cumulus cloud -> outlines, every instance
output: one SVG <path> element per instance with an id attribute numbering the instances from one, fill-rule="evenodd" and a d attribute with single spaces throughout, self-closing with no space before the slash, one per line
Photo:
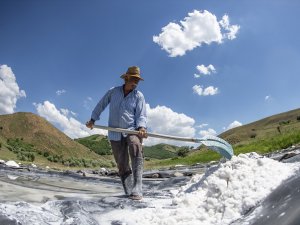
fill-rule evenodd
<path id="1" fill-rule="evenodd" d="M 67 92 L 66 91 L 66 90 L 62 89 L 63 90 L 57 90 L 56 93 L 59 97 L 61 95 Z"/>
<path id="2" fill-rule="evenodd" d="M 194 74 L 195 79 L 196 78 L 198 78 L 202 75 L 210 75 L 211 73 L 215 73 L 216 71 L 215 67 L 214 66 L 210 64 L 210 65 L 207 66 L 207 67 L 204 65 L 197 65 L 196 68 L 198 70 L 199 74 Z"/>
<path id="3" fill-rule="evenodd" d="M 192 89 L 194 90 L 192 91 L 200 96 L 202 96 L 215 95 L 219 93 L 219 92 L 217 87 L 210 86 L 205 88 L 202 86 L 198 85 L 194 85 Z"/>
<path id="4" fill-rule="evenodd" d="M 225 130 L 229 130 L 236 127 L 242 126 L 242 123 L 238 122 L 240 121 L 235 120 L 235 121 L 230 124 L 229 124 L 227 128 L 225 128 Z"/>
<path id="5" fill-rule="evenodd" d="M 203 44 L 211 44 L 212 42 L 221 43 L 225 39 L 231 40 L 235 38 L 238 31 L 240 27 L 237 25 L 230 25 L 228 15 L 224 15 L 221 21 L 218 22 L 217 17 L 213 14 L 206 10 L 202 11 L 195 10 L 192 12 L 188 13 L 188 16 L 178 23 L 170 22 L 169 24 L 162 28 L 162 32 L 157 36 L 153 36 L 153 41 L 159 45 L 160 45 L 162 49 L 168 52 L 170 57 L 182 56 L 185 55 L 186 51 L 190 51 L 197 47 L 201 46 Z"/>
<path id="6" fill-rule="evenodd" d="M 89 129 L 83 124 L 68 114 L 72 111 L 67 110 L 69 109 L 64 109 L 58 110 L 54 104 L 48 101 L 44 101 L 44 103 L 33 103 L 39 115 L 43 117 L 50 122 L 58 126 L 65 134 L 71 138 L 78 138 L 88 136 L 94 134 L 100 134 L 107 135 L 107 132 L 100 130 L 91 130 Z"/>
<path id="7" fill-rule="evenodd" d="M 208 130 L 200 130 L 199 133 L 202 137 L 209 135 L 212 136 L 217 136 L 217 132 L 213 129 L 211 128 L 206 129 Z"/>
<path id="8" fill-rule="evenodd" d="M 6 65 L 0 65 L 0 114 L 8 114 L 13 113 L 16 106 L 17 101 L 19 98 L 26 97 L 26 94 L 24 90 L 20 90 L 20 89 L 16 81 L 16 78 L 11 68 Z"/>
<path id="9" fill-rule="evenodd" d="M 161 134 L 184 137 L 194 137 L 195 133 L 195 129 L 193 127 L 195 123 L 194 119 L 182 113 L 178 113 L 169 108 L 165 106 L 156 106 L 155 108 L 151 108 L 149 104 L 146 105 L 148 120 L 148 128 L 151 132 Z M 192 146 L 194 144 L 187 142 L 188 143 L 183 142 L 173 141 L 155 138 L 150 138 L 150 137 L 144 140 L 145 145 L 152 145 L 160 143 L 165 143 L 177 145 L 181 146 L 186 145 Z"/>
<path id="10" fill-rule="evenodd" d="M 226 39 L 232 40 L 236 38 L 236 35 L 238 31 L 240 28 L 240 26 L 236 25 L 230 25 L 229 17 L 228 15 L 224 15 L 222 18 L 222 19 L 219 23 L 224 29 L 225 30 L 229 32 L 223 34 L 223 38 L 228 38 Z"/>

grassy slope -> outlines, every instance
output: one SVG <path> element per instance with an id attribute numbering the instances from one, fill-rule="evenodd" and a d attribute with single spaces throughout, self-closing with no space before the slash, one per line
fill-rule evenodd
<path id="1" fill-rule="evenodd" d="M 10 115 L 0 116 L 0 141 L 2 145 L 0 152 L 1 158 L 7 160 L 16 158 L 16 155 L 9 151 L 4 144 L 8 138 L 16 137 L 23 138 L 25 142 L 33 143 L 35 147 L 67 156 L 95 158 L 103 160 L 107 162 L 112 160 L 112 155 L 107 155 L 101 157 L 80 144 L 73 141 L 51 125 L 45 120 L 31 113 L 18 113 Z M 255 151 L 259 153 L 265 153 L 288 147 L 292 145 L 300 143 L 300 109 L 296 109 L 291 111 L 279 114 L 239 127 L 232 129 L 221 134 L 220 137 L 232 144 L 235 154 L 250 152 Z M 149 147 L 144 147 L 145 156 L 153 159 L 145 162 L 145 168 L 152 168 L 165 167 L 180 164 L 191 165 L 202 162 L 207 162 L 221 159 L 220 155 L 203 147 L 199 150 L 190 152 L 189 156 L 183 157 L 176 157 L 176 153 L 179 149 L 179 147 L 162 144 Z M 90 141 L 101 141 L 103 137 L 95 135 L 84 138 Z M 45 165 L 48 163 L 43 157 L 38 156 L 35 158 Z"/>
<path id="2" fill-rule="evenodd" d="M 108 140 L 106 136 L 100 135 L 92 135 L 87 137 L 76 139 L 74 140 L 76 141 L 87 147 L 97 153 L 101 155 L 108 155 L 112 154 L 111 147 Z M 171 145 L 163 144 L 157 144 L 159 145 L 149 146 L 144 146 L 143 149 L 144 152 L 144 156 L 149 159 L 163 159 L 172 158 L 176 156 L 178 151 L 181 147 Z"/>
<path id="3" fill-rule="evenodd" d="M 285 148 L 300 143 L 300 109 L 294 110 L 272 116 L 243 126 L 232 129 L 221 134 L 220 137 L 232 144 L 235 155 L 242 153 L 252 152 L 254 151 L 263 154 Z M 220 155 L 203 147 L 200 150 L 191 152 L 187 157 L 146 162 L 146 167 L 149 168 L 165 167 L 180 164 L 191 165 L 202 162 L 207 162 L 221 159 Z"/>
<path id="4" fill-rule="evenodd" d="M 97 135 L 92 135 L 87 137 L 75 139 L 74 140 L 79 143 L 85 146 L 96 153 L 100 155 L 111 155 L 112 153 L 111 147 L 109 142 L 107 136 L 101 135 L 95 134 Z"/>
<path id="5" fill-rule="evenodd" d="M 82 145 L 74 141 L 49 123 L 49 122 L 42 118 L 34 114 L 30 113 L 13 113 L 15 114 L 1 115 L 0 118 L 0 135 L 3 151 L 0 158 L 7 159 L 13 159 L 11 152 L 7 152 L 6 144 L 8 139 L 13 139 L 17 138 L 22 139 L 23 142 L 32 144 L 36 150 L 44 152 L 48 152 L 54 155 L 60 155 L 64 158 L 69 158 L 82 159 L 82 158 L 101 161 L 105 164 L 110 164 L 110 160 L 100 156 L 93 152 L 89 149 Z M 38 163 L 40 157 L 36 153 L 36 158 L 35 163 Z M 44 160 L 40 160 L 41 162 Z"/>
<path id="6" fill-rule="evenodd" d="M 176 153 L 179 149 L 179 147 L 165 144 L 157 144 L 159 145 L 149 146 L 144 146 L 143 149 L 145 157 L 149 158 L 160 159 L 174 158 L 177 154 Z"/>

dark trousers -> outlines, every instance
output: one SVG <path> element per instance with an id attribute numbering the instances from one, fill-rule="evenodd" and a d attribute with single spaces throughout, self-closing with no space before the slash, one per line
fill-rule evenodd
<path id="1" fill-rule="evenodd" d="M 142 196 L 142 185 L 143 163 L 143 156 L 142 143 L 142 139 L 135 135 L 127 135 L 126 137 L 122 137 L 120 141 L 111 141 L 111 144 L 114 157 L 118 167 L 119 173 L 124 190 L 125 194 L 128 195 L 132 194 Z M 131 165 L 130 167 L 129 156 L 130 157 Z"/>

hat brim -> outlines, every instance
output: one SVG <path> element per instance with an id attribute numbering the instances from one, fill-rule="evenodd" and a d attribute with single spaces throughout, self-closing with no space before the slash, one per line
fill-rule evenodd
<path id="1" fill-rule="evenodd" d="M 124 74 L 120 76 L 122 77 L 120 78 L 125 79 L 126 76 L 132 77 L 136 77 L 143 81 L 145 80 L 139 75 L 137 74 Z"/>

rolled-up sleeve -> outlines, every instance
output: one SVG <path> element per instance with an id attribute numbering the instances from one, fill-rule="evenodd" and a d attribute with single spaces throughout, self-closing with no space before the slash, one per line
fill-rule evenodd
<path id="1" fill-rule="evenodd" d="M 136 116 L 136 126 L 137 128 L 142 127 L 147 128 L 147 118 L 146 105 L 145 100 L 143 94 L 139 93 L 138 102 L 137 102 L 135 118 Z"/>
<path id="2" fill-rule="evenodd" d="M 109 103 L 110 103 L 111 96 L 113 89 L 110 89 L 102 98 L 98 103 L 92 112 L 91 119 L 93 119 L 95 121 L 100 119 L 100 116 L 101 114 Z"/>

